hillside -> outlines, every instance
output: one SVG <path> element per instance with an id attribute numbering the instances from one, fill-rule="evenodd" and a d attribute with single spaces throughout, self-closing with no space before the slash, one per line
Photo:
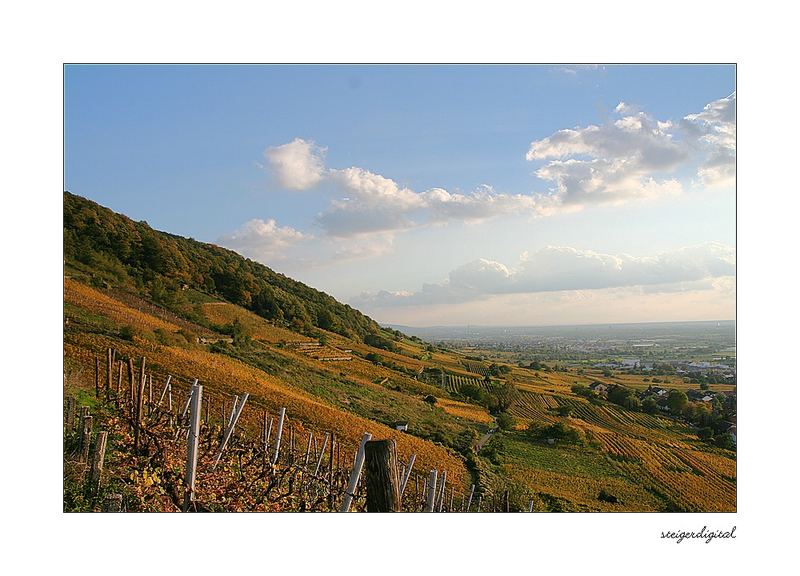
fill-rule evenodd
<path id="1" fill-rule="evenodd" d="M 190 289 L 236 304 L 278 324 L 307 334 L 317 328 L 333 331 L 344 336 L 362 339 L 369 333 L 378 333 L 381 329 L 373 320 L 328 295 L 273 271 L 267 267 L 221 247 L 153 230 L 146 222 L 136 222 L 82 197 L 64 191 L 64 256 L 67 273 L 74 273 L 96 286 L 124 288 L 185 316 L 196 316 Z"/>
<path id="2" fill-rule="evenodd" d="M 625 409 L 602 398 L 584 398 L 574 393 L 574 386 L 599 382 L 642 390 L 650 385 L 639 376 L 590 370 L 536 371 L 501 361 L 493 365 L 381 328 L 373 320 L 328 296 L 225 249 L 156 231 L 77 196 L 65 193 L 64 348 L 64 394 L 93 409 L 96 430 L 110 430 L 110 454 L 105 487 L 123 495 L 128 510 L 175 510 L 175 499 L 164 496 L 177 488 L 183 465 L 180 444 L 166 440 L 194 379 L 199 379 L 208 402 L 204 432 L 209 452 L 202 455 L 197 498 L 208 510 L 327 510 L 320 501 L 302 500 L 306 493 L 280 496 L 268 485 L 260 497 L 243 488 L 264 481 L 257 444 L 265 421 L 286 407 L 288 433 L 318 450 L 315 442 L 329 434 L 341 449 L 331 473 L 344 480 L 363 433 L 396 440 L 401 462 L 416 454 L 414 506 L 430 469 L 446 470 L 453 507 L 463 506 L 472 484 L 476 486 L 473 508 L 556 511 L 732 511 L 736 505 L 736 453 L 701 442 L 693 428 L 679 419 Z M 143 362 L 155 389 L 146 393 L 148 410 L 152 410 L 161 387 L 171 377 L 176 407 L 144 431 L 149 441 L 143 454 L 132 451 L 126 408 L 128 378 L 132 384 Z M 93 510 L 101 506 L 76 487 L 85 472 L 74 460 L 75 432 L 65 427 L 65 510 Z M 233 396 L 250 395 L 235 433 L 229 462 L 215 472 L 208 464 L 233 406 Z M 576 439 L 550 440 L 536 431 L 551 425 L 574 431 Z M 113 380 L 103 373 L 108 349 L 114 350 Z M 100 380 L 112 386 L 106 401 L 94 394 Z M 678 380 L 669 387 L 688 390 L 689 384 Z M 726 391 L 731 386 L 714 383 L 711 390 Z M 408 424 L 407 433 L 394 429 L 397 422 Z M 142 478 L 158 473 L 160 484 Z M 505 428 L 494 433 L 497 417 Z"/>

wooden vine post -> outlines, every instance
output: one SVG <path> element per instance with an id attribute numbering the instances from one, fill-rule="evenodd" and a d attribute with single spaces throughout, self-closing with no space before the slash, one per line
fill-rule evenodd
<path id="1" fill-rule="evenodd" d="M 329 505 L 329 509 L 333 511 L 334 501 L 333 485 L 334 473 L 334 454 L 336 443 L 335 433 L 331 432 L 329 453 L 328 472 L 328 485 L 329 491 L 328 495 Z"/>
<path id="2" fill-rule="evenodd" d="M 123 375 L 123 362 L 120 360 L 118 371 L 118 377 L 116 389 L 116 399 L 115 397 L 116 406 L 119 410 L 120 406 L 120 402 L 121 386 Z"/>
<path id="3" fill-rule="evenodd" d="M 368 441 L 365 445 L 365 474 L 368 512 L 400 512 L 400 482 L 397 471 L 396 443 L 393 439 Z"/>
<path id="4" fill-rule="evenodd" d="M 134 362 L 132 357 L 129 357 L 128 360 L 127 369 L 129 384 L 130 406 L 130 412 L 132 417 L 134 416 L 135 404 L 135 396 L 136 392 L 135 385 L 135 379 Z"/>
<path id="5" fill-rule="evenodd" d="M 74 429 L 76 412 L 77 402 L 75 398 L 70 395 L 67 399 L 66 427 L 67 433 L 71 433 Z"/>
<path id="6" fill-rule="evenodd" d="M 436 469 L 432 469 L 426 482 L 424 489 L 426 493 L 426 499 L 425 512 L 433 512 L 435 503 L 437 479 L 438 473 Z"/>
<path id="7" fill-rule="evenodd" d="M 279 417 L 278 426 L 276 434 L 276 440 L 273 457 L 271 461 L 274 466 L 276 464 L 279 456 L 281 440 L 286 409 L 282 407 L 279 413 Z"/>
<path id="8" fill-rule="evenodd" d="M 218 452 L 212 466 L 212 470 L 215 470 L 228 443 L 241 414 L 243 408 L 250 394 L 246 393 L 241 398 L 237 396 L 236 399 L 237 399 L 221 444 Z M 196 398 L 192 398 L 193 404 Z M 198 416 L 198 427 L 199 425 L 199 414 Z M 194 422 L 194 415 L 191 416 Z"/>
<path id="9" fill-rule="evenodd" d="M 95 370 L 95 397 L 98 398 L 100 397 L 100 361 L 99 357 L 96 357 Z"/>
<path id="10" fill-rule="evenodd" d="M 139 445 L 140 430 L 142 425 L 142 417 L 144 393 L 146 378 L 145 374 L 146 358 L 142 356 L 141 371 L 139 382 L 138 392 L 135 403 L 135 422 L 134 445 L 134 451 L 138 453 Z"/>
<path id="11" fill-rule="evenodd" d="M 104 465 L 104 460 L 107 442 L 108 431 L 102 431 L 98 433 L 92 462 L 91 475 L 91 488 L 92 492 L 97 492 L 99 488 L 102 473 Z"/>
<path id="12" fill-rule="evenodd" d="M 405 473 L 401 479 L 400 492 L 401 498 L 405 491 L 408 481 L 411 475 L 414 463 L 416 458 L 416 454 L 412 454 L 407 465 Z"/>
<path id="13" fill-rule="evenodd" d="M 441 487 L 439 493 L 438 504 L 437 511 L 441 513 L 445 497 L 446 486 L 447 476 L 447 472 L 448 471 L 444 470 L 442 476 L 441 483 Z"/>
<path id="14" fill-rule="evenodd" d="M 111 348 L 107 348 L 107 371 L 105 386 L 105 397 L 107 403 L 110 399 L 112 386 L 112 376 L 115 353 Z"/>
<path id="15" fill-rule="evenodd" d="M 92 416 L 87 414 L 81 421 L 82 426 L 81 435 L 81 452 L 80 461 L 84 463 L 88 461 L 88 458 L 91 441 L 93 420 Z"/>
<path id="16" fill-rule="evenodd" d="M 365 448 L 366 443 L 370 441 L 372 437 L 370 433 L 365 433 L 359 446 L 351 473 L 346 491 L 340 511 L 343 512 L 349 512 L 350 507 L 353 500 L 360 475 L 363 467 Z"/>
<path id="17" fill-rule="evenodd" d="M 468 513 L 473 499 L 475 488 L 475 484 L 472 484 L 471 487 L 470 493 L 466 507 L 466 510 Z"/>
<path id="18" fill-rule="evenodd" d="M 190 421 L 189 433 L 187 437 L 187 458 L 185 482 L 186 491 L 184 497 L 183 512 L 188 511 L 190 504 L 194 501 L 197 460 L 198 455 L 199 437 L 203 387 L 195 381 L 192 388 L 191 398 Z"/>

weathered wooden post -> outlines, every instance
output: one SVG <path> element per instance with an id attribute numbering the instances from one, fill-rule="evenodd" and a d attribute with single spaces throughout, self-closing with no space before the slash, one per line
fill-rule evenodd
<path id="1" fill-rule="evenodd" d="M 187 460 L 185 482 L 186 491 L 184 497 L 183 512 L 188 511 L 190 504 L 194 501 L 195 493 L 195 482 L 199 440 L 200 418 L 200 409 L 202 405 L 202 398 L 203 386 L 198 384 L 198 380 L 195 380 L 192 389 L 192 393 L 190 397 L 192 400 L 189 433 L 187 437 Z"/>
<path id="2" fill-rule="evenodd" d="M 396 442 L 392 439 L 387 440 L 375 440 L 365 443 L 365 472 L 367 499 L 367 512 L 400 512 L 400 483 L 397 472 L 396 451 Z"/>
<path id="3" fill-rule="evenodd" d="M 172 387 L 170 382 L 168 389 L 168 393 L 167 397 L 168 401 L 168 411 L 171 415 L 173 410 L 173 406 Z"/>
<path id="4" fill-rule="evenodd" d="M 479 494 L 478 497 L 476 508 L 477 512 L 480 512 L 481 510 L 481 504 L 482 494 Z"/>
<path id="5" fill-rule="evenodd" d="M 231 415 L 230 421 L 225 433 L 217 455 L 212 466 L 212 470 L 215 470 L 222 455 L 222 454 L 228 443 L 241 414 L 243 408 L 250 394 L 246 393 L 241 398 L 241 402 L 239 402 L 239 398 L 237 395 L 237 402 Z M 198 416 L 198 423 L 199 421 L 199 414 Z"/>
<path id="6" fill-rule="evenodd" d="M 158 401 L 156 405 L 156 409 L 159 409 L 167 394 L 168 390 L 170 387 L 171 379 L 171 375 L 168 375 Z"/>
<path id="7" fill-rule="evenodd" d="M 237 409 L 239 402 L 239 397 L 240 396 L 236 395 L 234 397 L 234 401 L 232 410 L 231 414 L 228 419 L 228 422 L 225 429 L 226 429 L 230 427 Z"/>
<path id="8" fill-rule="evenodd" d="M 313 432 L 309 431 L 309 437 L 307 445 L 307 449 L 304 460 L 304 465 L 303 463 L 304 470 L 307 470 L 309 460 L 310 456 L 312 443 L 313 439 Z"/>
<path id="9" fill-rule="evenodd" d="M 146 374 L 145 376 L 146 364 L 146 357 L 143 356 L 141 361 L 139 382 L 140 384 L 139 388 L 140 390 L 139 397 L 138 395 L 137 400 L 141 405 L 143 396 L 143 382 L 145 382 Z"/>
<path id="10" fill-rule="evenodd" d="M 80 461 L 84 463 L 88 461 L 88 458 L 91 441 L 92 431 L 93 417 L 87 414 L 82 420 L 81 443 L 81 452 Z"/>
<path id="11" fill-rule="evenodd" d="M 286 409 L 282 407 L 279 413 L 279 419 L 278 426 L 276 434 L 276 440 L 274 452 L 272 459 L 272 463 L 274 466 L 277 462 L 279 456 L 280 446 Z"/>
<path id="12" fill-rule="evenodd" d="M 82 434 L 84 423 L 85 418 L 89 416 L 89 406 L 81 406 L 80 409 L 78 424 L 79 428 L 78 429 L 78 433 Z M 79 439 L 79 449 L 83 448 L 81 443 L 82 439 L 82 435 Z"/>
<path id="13" fill-rule="evenodd" d="M 193 383 L 192 388 L 190 391 L 189 395 L 186 400 L 180 416 L 179 425 L 182 425 L 185 420 L 190 408 L 191 403 L 194 391 L 194 386 L 198 381 L 196 378 Z M 223 420 L 224 423 L 224 417 Z"/>
<path id="14" fill-rule="evenodd" d="M 506 513 L 510 512 L 509 494 L 509 490 L 507 488 L 504 493 L 504 510 Z"/>
<path id="15" fill-rule="evenodd" d="M 444 469 L 442 476 L 441 487 L 438 500 L 438 504 L 437 511 L 440 512 L 442 511 L 445 495 L 447 475 L 447 471 Z"/>
<path id="16" fill-rule="evenodd" d="M 75 398 L 70 395 L 67 399 L 66 424 L 65 424 L 67 433 L 70 433 L 74 430 L 77 402 Z"/>
<path id="17" fill-rule="evenodd" d="M 528 512 L 531 513 L 533 512 L 534 499 L 530 499 L 529 503 Z"/>
<path id="18" fill-rule="evenodd" d="M 264 448 L 267 455 L 269 451 L 269 446 L 273 425 L 274 417 L 270 416 L 266 432 L 265 443 Z"/>
<path id="19" fill-rule="evenodd" d="M 466 507 L 466 511 L 469 512 L 475 489 L 475 485 L 473 483 L 471 486 L 470 494 L 467 503 Z"/>
<path id="20" fill-rule="evenodd" d="M 434 510 L 436 492 L 437 478 L 438 474 L 436 469 L 432 469 L 426 482 L 424 489 L 426 496 L 425 512 L 433 512 Z"/>
<path id="21" fill-rule="evenodd" d="M 144 393 L 146 378 L 145 372 L 146 358 L 142 357 L 140 378 L 139 381 L 138 393 L 136 399 L 134 442 L 134 451 L 138 453 L 139 447 L 140 430 L 142 425 L 142 418 Z"/>
<path id="22" fill-rule="evenodd" d="M 92 463 L 91 474 L 91 491 L 96 492 L 98 491 L 101 479 L 104 463 L 108 431 L 100 431 L 97 436 Z"/>
<path id="23" fill-rule="evenodd" d="M 410 458 L 404 475 L 401 482 L 400 489 L 400 493 L 401 499 L 404 492 L 408 482 L 413 469 L 414 461 L 415 463 L 416 454 L 412 454 Z"/>
<path id="24" fill-rule="evenodd" d="M 116 390 L 116 399 L 115 397 L 116 406 L 119 410 L 120 406 L 121 385 L 123 376 L 123 363 L 120 359 L 118 373 L 117 385 Z"/>
<path id="25" fill-rule="evenodd" d="M 329 452 L 328 475 L 329 494 L 328 492 L 329 509 L 333 511 L 334 502 L 333 487 L 334 458 L 335 444 L 336 446 L 335 434 L 331 431 L 330 436 L 331 440 Z"/>
<path id="26" fill-rule="evenodd" d="M 96 362 L 95 365 L 95 394 L 96 398 L 100 398 L 100 361 L 99 357 L 95 357 Z"/>
<path id="27" fill-rule="evenodd" d="M 127 372 L 128 372 L 130 400 L 130 412 L 132 417 L 134 416 L 135 406 L 135 396 L 136 392 L 135 385 L 135 377 L 134 362 L 132 357 L 128 358 Z"/>
<path id="28" fill-rule="evenodd" d="M 148 416 L 152 416 L 154 404 L 153 391 L 152 374 L 148 374 Z"/>
<path id="29" fill-rule="evenodd" d="M 370 441 L 372 437 L 370 433 L 365 433 L 363 436 L 357 452 L 342 505 L 340 509 L 341 512 L 349 512 L 350 507 L 353 499 L 364 462 L 365 448 L 366 443 Z"/>
<path id="30" fill-rule="evenodd" d="M 107 352 L 107 376 L 105 386 L 105 397 L 107 403 L 110 398 L 113 364 L 112 349 L 108 347 Z"/>
<path id="31" fill-rule="evenodd" d="M 317 463 L 315 467 L 314 474 L 315 478 L 318 475 L 322 462 L 325 451 L 329 438 L 330 433 L 326 432 L 324 438 L 324 439 L 318 458 Z"/>

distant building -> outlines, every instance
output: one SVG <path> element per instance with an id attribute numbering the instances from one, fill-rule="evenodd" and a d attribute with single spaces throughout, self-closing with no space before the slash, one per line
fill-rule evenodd
<path id="1" fill-rule="evenodd" d="M 408 429 L 408 422 L 404 421 L 399 421 L 401 422 L 395 422 L 394 427 L 396 430 L 403 431 L 407 431 Z"/>
<path id="2" fill-rule="evenodd" d="M 599 394 L 606 395 L 608 389 L 607 385 L 600 382 L 594 382 L 588 387 L 593 391 Z"/>
<path id="3" fill-rule="evenodd" d="M 737 442 L 737 428 L 735 424 L 730 427 L 727 431 L 731 436 L 734 443 L 735 445 Z"/>

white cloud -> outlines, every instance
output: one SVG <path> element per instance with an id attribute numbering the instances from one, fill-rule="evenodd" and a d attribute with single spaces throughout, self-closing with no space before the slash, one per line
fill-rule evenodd
<path id="1" fill-rule="evenodd" d="M 262 262 L 279 259 L 285 259 L 286 251 L 301 242 L 309 240 L 314 237 L 287 226 L 281 228 L 274 219 L 265 220 L 253 219 L 242 225 L 239 229 L 232 233 L 221 237 L 219 243 L 246 256 Z"/>
<path id="2" fill-rule="evenodd" d="M 354 167 L 342 170 L 329 170 L 329 177 L 347 197 L 332 201 L 328 209 L 317 216 L 317 222 L 332 236 L 345 237 L 368 233 L 399 231 L 422 225 L 451 222 L 480 222 L 500 215 L 517 213 L 530 214 L 534 208 L 534 199 L 530 196 L 498 193 L 488 186 L 482 186 L 470 194 L 452 193 L 440 188 L 433 188 L 423 192 L 416 192 L 406 187 L 402 187 L 393 180 L 360 168 Z"/>
<path id="3" fill-rule="evenodd" d="M 269 163 L 272 172 L 281 186 L 293 190 L 305 190 L 318 184 L 323 178 L 325 174 L 324 162 L 323 160 L 326 149 L 316 146 L 314 142 L 297 138 L 291 142 L 283 145 L 267 148 L 264 154 Z"/>
<path id="4" fill-rule="evenodd" d="M 555 186 L 551 191 L 550 204 L 583 206 L 594 203 L 620 203 L 635 199 L 651 198 L 680 192 L 681 186 L 676 180 L 669 178 L 655 179 L 655 174 L 673 169 L 686 159 L 688 153 L 680 144 L 676 143 L 664 124 L 653 120 L 643 113 L 625 116 L 607 125 L 563 130 L 543 139 L 532 142 L 526 156 L 529 161 L 550 160 L 535 172 L 540 179 L 552 182 Z M 616 108 L 624 111 L 629 106 L 622 104 Z"/>
<path id="5" fill-rule="evenodd" d="M 450 193 L 442 188 L 435 188 L 427 191 L 422 195 L 426 206 L 429 210 L 429 219 L 433 222 L 444 222 L 453 220 L 469 222 L 480 222 L 500 215 L 532 213 L 536 202 L 533 197 L 519 194 L 514 195 L 495 192 L 490 186 L 485 185 L 470 194 Z"/>
<path id="6" fill-rule="evenodd" d="M 352 260 L 357 260 L 378 257 L 389 253 L 393 250 L 394 242 L 394 234 L 385 232 L 358 234 L 357 235 L 345 238 L 337 238 L 331 239 L 333 249 L 333 253 L 331 258 L 333 261 Z"/>
<path id="7" fill-rule="evenodd" d="M 537 177 L 553 184 L 550 193 L 537 198 L 538 212 L 545 215 L 562 209 L 579 209 L 594 203 L 613 204 L 677 194 L 682 191 L 682 186 L 673 174 L 686 165 L 695 169 L 702 183 L 709 186 L 731 185 L 735 171 L 735 94 L 728 97 L 708 104 L 701 113 L 687 115 L 678 123 L 654 118 L 625 102 L 620 102 L 614 110 L 622 117 L 601 126 L 594 125 L 561 130 L 545 138 L 531 142 L 525 158 L 529 161 L 546 161 L 536 172 Z"/>
<path id="8" fill-rule="evenodd" d="M 709 186 L 720 186 L 733 184 L 735 179 L 736 135 L 735 115 L 736 97 L 734 92 L 728 97 L 712 102 L 705 106 L 703 112 L 688 115 L 683 119 L 681 126 L 690 136 L 695 145 L 706 154 L 706 159 L 698 169 L 698 175 L 703 183 Z"/>
<path id="9" fill-rule="evenodd" d="M 701 112 L 687 115 L 678 121 L 656 119 L 626 102 L 617 104 L 615 120 L 601 126 L 593 125 L 561 130 L 531 143 L 526 155 L 528 161 L 541 163 L 534 174 L 551 187 L 547 193 L 527 194 L 500 193 L 485 185 L 467 194 L 438 187 L 419 192 L 398 184 L 395 180 L 359 167 L 326 170 L 323 159 L 326 150 L 309 141 L 298 138 L 289 143 L 267 149 L 265 153 L 275 177 L 286 189 L 303 190 L 325 182 L 334 186 L 341 195 L 316 217 L 316 222 L 330 238 L 347 238 L 368 234 L 399 232 L 421 226 L 452 222 L 480 222 L 500 216 L 517 214 L 543 216 L 580 210 L 592 204 L 614 205 L 679 195 L 684 191 L 680 178 L 688 167 L 696 171 L 698 181 L 707 186 L 726 186 L 732 183 L 735 172 L 735 99 L 734 95 L 709 103 Z"/>
<path id="10" fill-rule="evenodd" d="M 546 292 L 579 291 L 641 286 L 652 292 L 685 291 L 711 287 L 713 279 L 735 276 L 735 254 L 731 247 L 717 243 L 707 243 L 682 248 L 648 257 L 636 257 L 624 254 L 612 255 L 566 247 L 547 247 L 532 253 L 526 252 L 514 269 L 495 261 L 480 259 L 466 264 L 450 272 L 446 281 L 436 284 L 426 284 L 418 291 L 363 293 L 356 299 L 359 305 L 378 307 L 433 304 L 476 300 L 499 294 L 520 294 Z"/>

